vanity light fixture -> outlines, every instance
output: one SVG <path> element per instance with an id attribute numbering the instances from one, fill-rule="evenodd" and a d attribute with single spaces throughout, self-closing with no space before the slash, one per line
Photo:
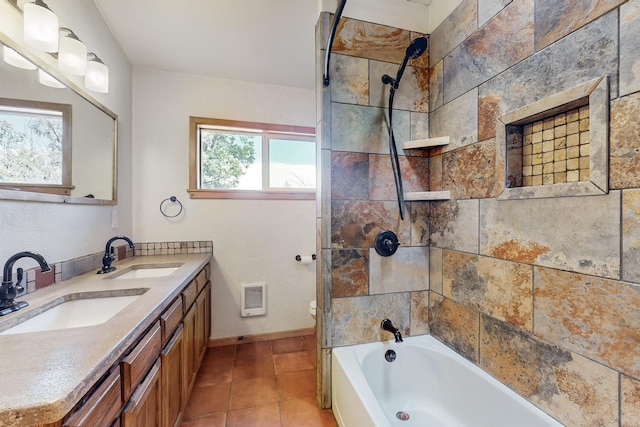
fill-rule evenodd
<path id="1" fill-rule="evenodd" d="M 100 93 L 108 93 L 109 89 L 109 69 L 95 53 L 92 52 L 88 54 L 87 61 L 87 65 L 85 79 L 85 87 L 89 90 Z"/>
<path id="2" fill-rule="evenodd" d="M 76 75 L 83 75 L 86 73 L 87 65 L 87 47 L 77 36 L 71 29 L 65 27 L 61 27 L 60 32 L 58 58 L 58 67 L 64 72 Z"/>
<path id="3" fill-rule="evenodd" d="M 41 84 L 54 88 L 64 88 L 67 87 L 49 74 L 41 69 L 39 69 L 38 72 L 38 79 Z"/>
<path id="4" fill-rule="evenodd" d="M 35 64 L 34 64 L 18 53 L 13 49 L 7 46 L 3 46 L 3 54 L 4 62 L 13 66 L 20 68 L 29 70 L 33 70 L 37 68 Z"/>
<path id="5" fill-rule="evenodd" d="M 53 53 L 58 51 L 58 28 L 59 24 L 57 15 L 41 0 L 34 0 L 33 2 L 25 4 L 23 9 L 24 25 L 24 40 L 26 44 L 45 52 Z"/>

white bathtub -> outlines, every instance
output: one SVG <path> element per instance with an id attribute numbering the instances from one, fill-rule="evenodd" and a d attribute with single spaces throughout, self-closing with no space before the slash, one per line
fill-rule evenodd
<path id="1" fill-rule="evenodd" d="M 341 427 L 387 427 L 394 426 L 411 427 L 539 427 L 548 426 L 561 427 L 561 424 L 476 366 L 441 343 L 431 336 L 406 337 L 403 343 L 382 342 L 334 348 L 332 362 L 332 406 L 336 419 Z M 390 362 L 385 361 L 385 352 L 390 349 L 396 351 L 396 361 Z M 409 419 L 405 421 L 398 419 L 397 413 L 408 413 Z"/>

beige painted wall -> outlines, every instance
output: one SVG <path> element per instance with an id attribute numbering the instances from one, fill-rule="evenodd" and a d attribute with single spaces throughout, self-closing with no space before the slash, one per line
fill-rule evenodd
<path id="1" fill-rule="evenodd" d="M 308 312 L 308 304 L 315 296 L 315 265 L 302 265 L 294 261 L 296 254 L 309 255 L 315 251 L 315 201 L 190 200 L 186 191 L 188 184 L 188 116 L 195 116 L 307 126 L 314 126 L 315 104 L 313 91 L 157 71 L 139 69 L 134 71 L 134 140 L 133 161 L 134 225 L 137 241 L 213 240 L 214 260 L 212 264 L 213 301 L 212 338 L 231 337 L 312 327 L 314 323 Z M 249 318 L 240 318 L 241 283 L 267 282 L 267 315 Z M 161 201 L 174 194 L 184 204 L 184 213 L 176 220 L 168 220 L 160 214 L 158 207 Z"/>

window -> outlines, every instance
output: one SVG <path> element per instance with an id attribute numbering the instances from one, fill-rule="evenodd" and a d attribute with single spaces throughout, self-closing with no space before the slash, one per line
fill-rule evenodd
<path id="1" fill-rule="evenodd" d="M 314 128 L 190 117 L 190 185 L 189 192 L 192 198 L 293 199 L 315 199 L 316 177 L 316 149 Z"/>
<path id="2" fill-rule="evenodd" d="M 36 191 L 68 195 L 73 187 L 71 183 L 71 105 L 0 98 L 0 188 L 16 189 L 30 191 Z"/>

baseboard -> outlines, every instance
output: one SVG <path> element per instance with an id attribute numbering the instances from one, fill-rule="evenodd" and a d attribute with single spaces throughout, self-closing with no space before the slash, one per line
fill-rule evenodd
<path id="1" fill-rule="evenodd" d="M 270 340 L 308 335 L 315 333 L 315 327 L 302 329 L 270 333 L 249 335 L 245 336 L 222 338 L 214 339 L 210 339 L 208 343 L 208 347 L 214 347 L 239 344 Z"/>

